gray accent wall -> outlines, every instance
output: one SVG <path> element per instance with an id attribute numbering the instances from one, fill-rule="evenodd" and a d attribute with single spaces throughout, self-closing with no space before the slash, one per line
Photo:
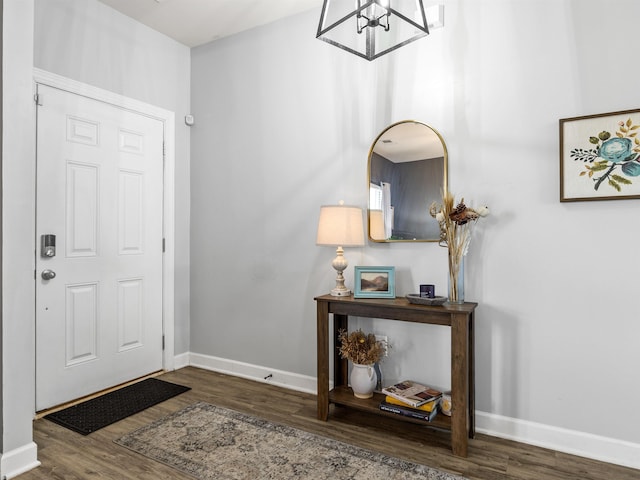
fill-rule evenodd
<path id="1" fill-rule="evenodd" d="M 356 58 L 339 54 L 314 38 L 317 10 L 192 49 L 192 85 L 193 111 L 198 123 L 192 131 L 192 207 L 191 348 L 192 352 L 315 377 L 315 296 L 328 292 L 335 284 L 336 271 L 331 267 L 336 248 L 314 245 L 320 206 L 345 200 L 345 204 L 365 205 L 367 159 L 366 153 L 373 138 L 374 102 L 364 101 L 360 92 L 365 74 Z M 346 257 L 350 263 L 346 276 L 353 279 L 352 266 L 365 263 L 360 248 L 347 249 Z M 375 74 L 375 66 L 368 65 L 368 74 Z M 371 86 L 365 86 L 363 91 L 372 93 Z"/>

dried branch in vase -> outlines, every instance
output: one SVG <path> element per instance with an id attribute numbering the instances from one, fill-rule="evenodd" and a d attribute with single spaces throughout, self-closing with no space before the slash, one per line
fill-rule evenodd
<path id="1" fill-rule="evenodd" d="M 434 202 L 430 207 L 430 214 L 438 221 L 440 228 L 440 245 L 448 247 L 449 277 L 449 301 L 459 301 L 458 282 L 458 277 L 464 256 L 467 254 L 471 238 L 473 227 L 479 218 L 489 215 L 489 209 L 485 206 L 474 209 L 465 205 L 463 197 L 456 206 L 452 193 L 446 192 L 443 195 L 442 205 L 438 205 Z"/>
<path id="2" fill-rule="evenodd" d="M 343 329 L 339 331 L 339 339 L 341 344 L 339 348 L 339 352 L 342 358 L 346 358 L 356 364 L 365 365 L 370 365 L 380 361 L 385 352 L 385 345 L 381 342 L 377 340 L 374 334 L 366 334 L 360 329 L 350 333 Z"/>

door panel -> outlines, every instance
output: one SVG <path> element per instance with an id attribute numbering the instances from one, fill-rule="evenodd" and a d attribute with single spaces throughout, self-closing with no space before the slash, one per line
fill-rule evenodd
<path id="1" fill-rule="evenodd" d="M 97 253 L 97 241 L 99 220 L 98 216 L 99 192 L 99 166 L 72 162 L 67 162 L 66 169 L 66 234 L 67 244 L 66 256 L 71 257 L 95 257 Z"/>
<path id="2" fill-rule="evenodd" d="M 64 324 L 66 345 L 65 352 L 66 362 L 64 366 L 68 367 L 94 360 L 97 356 L 97 327 L 98 311 L 97 299 L 98 284 L 66 285 L 66 316 Z"/>
<path id="3" fill-rule="evenodd" d="M 36 409 L 42 410 L 162 369 L 162 245 L 163 125 L 160 121 L 101 102 L 39 84 L 38 92 L 42 105 L 38 107 L 37 205 L 36 230 L 39 235 L 56 234 L 56 256 L 36 255 Z M 46 269 L 55 272 L 55 278 L 43 279 L 40 273 Z"/>

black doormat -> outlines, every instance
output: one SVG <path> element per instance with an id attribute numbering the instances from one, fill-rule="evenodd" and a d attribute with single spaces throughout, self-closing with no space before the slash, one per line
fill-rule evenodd
<path id="1" fill-rule="evenodd" d="M 154 378 L 149 378 L 139 382 L 56 412 L 49 414 L 44 417 L 49 420 L 83 435 L 87 435 L 93 432 L 189 390 L 189 387 L 171 383 Z"/>

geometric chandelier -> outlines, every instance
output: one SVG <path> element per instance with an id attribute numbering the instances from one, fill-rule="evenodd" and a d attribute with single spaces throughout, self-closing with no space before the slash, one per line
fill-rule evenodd
<path id="1" fill-rule="evenodd" d="M 370 61 L 429 34 L 429 30 L 423 0 L 324 0 L 317 34 L 317 38 Z"/>

